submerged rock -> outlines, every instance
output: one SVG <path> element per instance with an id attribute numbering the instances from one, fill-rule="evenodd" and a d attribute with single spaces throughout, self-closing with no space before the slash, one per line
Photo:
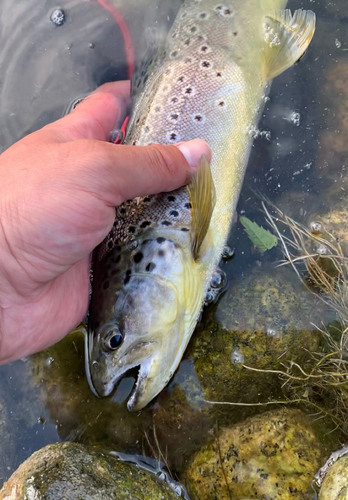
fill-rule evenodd
<path id="1" fill-rule="evenodd" d="M 348 455 L 346 454 L 342 456 L 331 466 L 323 479 L 319 494 L 319 500 L 346 500 L 348 497 Z"/>
<path id="2" fill-rule="evenodd" d="M 187 487 L 192 500 L 227 500 L 232 499 L 295 500 L 311 500 L 313 491 L 311 485 L 320 460 L 320 451 L 318 443 L 307 418 L 300 410 L 283 409 L 278 411 L 268 412 L 248 419 L 244 422 L 228 428 L 224 428 L 216 434 L 214 442 L 208 445 L 195 455 L 187 471 Z"/>
<path id="3" fill-rule="evenodd" d="M 295 361 L 304 367 L 312 361 L 310 352 L 317 352 L 320 341 L 320 334 L 313 324 L 320 324 L 324 318 L 323 305 L 314 295 L 307 291 L 293 271 L 282 268 L 281 271 L 273 270 L 253 273 L 245 279 L 235 283 L 228 291 L 219 303 L 215 316 L 207 314 L 195 333 L 187 354 L 192 357 L 203 391 L 204 397 L 209 400 L 246 402 L 251 403 L 267 399 L 280 389 L 279 378 L 275 373 L 268 373 L 263 370 L 284 370 L 284 363 Z"/>
<path id="4" fill-rule="evenodd" d="M 85 499 L 104 500 L 108 498 L 116 498 L 120 500 L 175 500 L 179 498 L 168 485 L 160 481 L 153 475 L 127 463 L 118 461 L 94 449 L 79 444 L 69 443 L 51 444 L 35 453 L 18 468 L 0 492 L 0 500 L 23 500 L 27 499 L 44 500 L 75 500 Z"/>

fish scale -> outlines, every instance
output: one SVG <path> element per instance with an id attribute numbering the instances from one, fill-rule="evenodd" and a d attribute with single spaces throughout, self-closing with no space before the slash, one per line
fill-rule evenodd
<path id="1" fill-rule="evenodd" d="M 171 144 L 198 137 L 207 140 L 212 150 L 211 164 L 202 156 L 191 184 L 173 192 L 129 200 L 116 209 L 116 219 L 111 232 L 99 248 L 93 270 L 93 285 L 86 346 L 86 367 L 91 389 L 99 396 L 108 396 L 125 373 L 135 367 L 139 367 L 136 383 L 127 404 L 129 411 L 142 409 L 164 388 L 177 368 L 200 315 L 206 290 L 218 263 L 227 237 L 243 181 L 255 128 L 269 89 L 269 81 L 292 65 L 305 51 L 314 33 L 315 15 L 309 11 L 296 11 L 293 15 L 284 8 L 286 0 L 226 0 L 222 3 L 215 0 L 185 0 L 164 43 L 157 43 L 160 37 L 149 40 L 149 55 L 136 72 L 132 82 L 132 110 L 125 141 L 128 145 Z"/>

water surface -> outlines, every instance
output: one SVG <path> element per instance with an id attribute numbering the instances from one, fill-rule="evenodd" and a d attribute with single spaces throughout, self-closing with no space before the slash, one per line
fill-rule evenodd
<path id="1" fill-rule="evenodd" d="M 343 121 L 334 118 L 342 99 L 348 99 L 334 84 L 335 78 L 331 74 L 341 67 L 348 78 L 348 49 L 347 42 L 348 10 L 344 0 L 327 1 L 323 0 L 294 0 L 289 2 L 290 9 L 303 8 L 315 10 L 318 18 L 317 30 L 313 42 L 302 60 L 275 80 L 254 143 L 238 209 L 253 220 L 264 223 L 259 201 L 252 190 L 258 190 L 292 215 L 305 221 L 313 214 L 328 211 L 340 198 L 340 184 L 345 171 L 344 157 L 347 152 L 344 137 L 348 134 Z M 96 0 L 62 0 L 58 6 L 53 0 L 0 0 L 0 152 L 24 136 L 59 118 L 74 100 L 87 94 L 104 82 L 127 78 L 128 71 L 123 35 L 113 15 Z M 7 475 L 34 451 L 48 443 L 66 439 L 74 439 L 84 442 L 99 442 L 128 453 L 145 451 L 150 452 L 146 436 L 153 433 L 154 416 L 150 407 L 140 417 L 128 415 L 124 403 L 133 383 L 131 376 L 124 380 L 110 402 L 98 400 L 89 392 L 84 376 L 82 347 L 67 340 L 53 354 L 15 362 L 0 368 L 0 392 L 9 412 L 15 446 L 15 458 L 11 463 Z M 192 361 L 188 358 L 183 361 L 173 382 L 154 405 L 155 411 L 160 411 L 162 425 L 161 446 L 168 449 L 173 461 L 180 470 L 180 457 L 204 441 L 208 425 L 193 394 L 200 395 L 199 380 L 195 378 Z M 114 0 L 113 5 L 119 8 L 130 29 L 137 59 L 142 57 L 143 40 L 148 27 L 168 31 L 182 0 Z M 232 285 L 258 268 L 261 272 L 281 257 L 277 249 L 262 256 L 254 251 L 241 226 L 237 224 L 232 230 L 229 242 L 235 249 L 235 259 L 222 265 Z M 177 421 L 163 418 L 169 412 L 183 413 L 192 426 L 181 431 Z M 65 22 L 60 26 L 54 25 L 49 16 L 59 7 L 65 14 Z M 184 396 L 190 393 L 190 405 L 186 404 Z M 343 145 L 337 142 L 337 137 L 342 138 Z M 237 420 L 243 417 L 239 410 Z M 169 399 L 174 392 L 176 399 Z M 328 318 L 323 314 L 322 322 Z"/>

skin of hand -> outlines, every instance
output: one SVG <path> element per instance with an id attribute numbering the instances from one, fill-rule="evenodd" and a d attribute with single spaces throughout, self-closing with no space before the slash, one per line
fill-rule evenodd
<path id="1" fill-rule="evenodd" d="M 133 197 L 174 190 L 189 181 L 202 154 L 210 158 L 210 150 L 207 144 L 199 139 L 171 146 L 156 145 L 146 146 L 115 145 L 108 142 L 111 131 L 122 123 L 130 104 L 129 82 L 118 82 L 103 85 L 78 105 L 74 111 L 63 118 L 24 138 L 0 155 L 0 363 L 6 363 L 43 349 L 59 340 L 82 321 L 88 309 L 89 295 L 89 273 L 92 250 L 103 240 L 113 225 L 116 206 Z"/>

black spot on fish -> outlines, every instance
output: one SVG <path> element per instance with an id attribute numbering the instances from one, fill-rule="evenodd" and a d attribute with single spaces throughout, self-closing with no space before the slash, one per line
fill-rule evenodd
<path id="1" fill-rule="evenodd" d="M 157 243 L 161 244 L 167 240 L 163 237 L 157 237 L 156 239 Z"/>
<path id="2" fill-rule="evenodd" d="M 199 14 L 199 16 L 201 19 L 205 19 L 207 17 L 207 13 L 203 12 Z"/>
<path id="3" fill-rule="evenodd" d="M 234 37 L 235 36 L 239 35 L 238 34 L 237 30 L 236 32 L 233 32 Z"/>
<path id="4" fill-rule="evenodd" d="M 194 26 L 192 26 L 190 30 L 192 32 L 190 33 L 195 33 L 197 30 L 198 29 Z"/>
<path id="5" fill-rule="evenodd" d="M 226 104 L 225 103 L 224 101 L 220 101 L 218 105 L 221 107 L 222 107 Z"/>
<path id="6" fill-rule="evenodd" d="M 177 217 L 179 214 L 179 212 L 175 210 L 174 210 L 170 212 L 170 215 L 174 217 Z"/>
<path id="7" fill-rule="evenodd" d="M 216 75 L 218 77 L 222 77 L 222 73 L 221 72 L 217 72 Z"/>
<path id="8" fill-rule="evenodd" d="M 169 136 L 170 140 L 175 141 L 177 138 L 177 134 L 175 132 L 171 132 Z"/>
<path id="9" fill-rule="evenodd" d="M 177 103 L 178 102 L 178 98 L 176 97 L 174 97 L 171 99 L 171 103 Z"/>
<path id="10" fill-rule="evenodd" d="M 190 39 L 186 39 L 184 43 L 184 45 L 189 46 L 190 44 Z"/>
<path id="11" fill-rule="evenodd" d="M 207 53 L 208 47 L 205 45 L 201 47 L 201 51 L 205 53 L 206 51 Z"/>
<path id="12" fill-rule="evenodd" d="M 147 221 L 145 221 L 140 224 L 140 228 L 145 228 L 151 225 L 151 222 Z"/>
<path id="13" fill-rule="evenodd" d="M 169 55 L 174 58 L 177 57 L 178 53 L 177 51 L 174 51 Z"/>
<path id="14" fill-rule="evenodd" d="M 150 197 L 146 197 L 142 200 L 145 202 L 150 202 L 151 200 L 151 198 Z"/>
<path id="15" fill-rule="evenodd" d="M 173 202 L 177 199 L 174 197 L 176 196 L 170 195 L 167 197 L 168 201 Z"/>
<path id="16" fill-rule="evenodd" d="M 188 87 L 185 91 L 186 94 L 191 94 L 192 92 L 192 87 Z"/>
<path id="17" fill-rule="evenodd" d="M 163 250 L 159 250 L 158 252 L 158 256 L 160 257 L 164 257 L 165 253 Z"/>
<path id="18" fill-rule="evenodd" d="M 110 249 L 112 249 L 113 245 L 113 243 L 114 242 L 110 241 L 107 243 L 107 247 Z"/>
<path id="19" fill-rule="evenodd" d="M 171 118 L 172 121 L 177 121 L 179 117 L 179 115 L 175 113 L 176 114 L 172 114 L 170 118 Z"/>
<path id="20" fill-rule="evenodd" d="M 225 9 L 223 12 L 224 15 L 226 16 L 230 16 L 232 13 L 230 9 Z"/>
<path id="21" fill-rule="evenodd" d="M 140 263 L 143 258 L 143 253 L 141 252 L 137 252 L 134 256 L 133 260 L 134 260 L 135 263 Z"/>
<path id="22" fill-rule="evenodd" d="M 190 209 L 192 208 L 192 204 L 189 202 L 185 204 L 185 208 Z"/>
<path id="23" fill-rule="evenodd" d="M 134 234 L 136 229 L 134 226 L 129 226 L 128 231 L 130 233 Z"/>
<path id="24" fill-rule="evenodd" d="M 180 231 L 187 232 L 190 230 L 188 228 L 184 227 L 180 229 L 182 230 Z"/>
<path id="25" fill-rule="evenodd" d="M 131 270 L 127 270 L 125 274 L 124 283 L 125 286 L 130 280 L 131 276 Z"/>
<path id="26" fill-rule="evenodd" d="M 194 121 L 201 122 L 203 119 L 202 115 L 195 115 L 194 119 L 196 120 Z"/>
<path id="27" fill-rule="evenodd" d="M 135 139 L 132 143 L 133 146 L 136 145 L 136 141 Z"/>
<path id="28" fill-rule="evenodd" d="M 201 64 L 201 66 L 205 68 L 209 68 L 211 66 L 210 62 L 206 61 L 203 61 Z"/>
<path id="29" fill-rule="evenodd" d="M 151 262 L 147 264 L 146 268 L 145 268 L 147 272 L 150 272 L 154 270 L 156 266 L 157 265 Z"/>
<path id="30" fill-rule="evenodd" d="M 105 281 L 103 284 L 103 288 L 104 290 L 108 289 L 110 284 L 109 281 Z"/>
<path id="31" fill-rule="evenodd" d="M 179 82 L 183 82 L 184 80 L 184 76 L 180 76 L 177 80 Z"/>
<path id="32" fill-rule="evenodd" d="M 164 226 L 170 226 L 172 223 L 168 221 L 162 221 L 161 225 L 162 224 Z"/>
<path id="33" fill-rule="evenodd" d="M 219 11 L 223 9 L 223 5 L 219 5 L 214 8 L 216 9 L 214 10 Z"/>

